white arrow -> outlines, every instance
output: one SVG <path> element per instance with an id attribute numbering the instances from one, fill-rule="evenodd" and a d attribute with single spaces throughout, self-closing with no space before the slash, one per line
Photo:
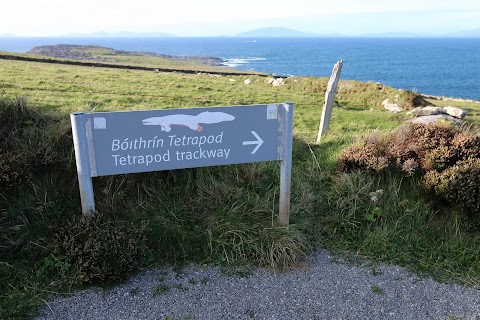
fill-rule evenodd
<path id="1" fill-rule="evenodd" d="M 253 150 L 251 153 L 251 154 L 255 154 L 260 147 L 263 143 L 264 142 L 258 135 L 255 131 L 251 131 L 251 132 L 255 137 L 258 140 L 254 141 L 245 141 L 244 140 L 243 145 L 257 145 Z"/>

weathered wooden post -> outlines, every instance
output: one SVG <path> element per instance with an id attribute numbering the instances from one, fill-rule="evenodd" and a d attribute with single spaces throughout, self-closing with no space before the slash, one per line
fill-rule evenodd
<path id="1" fill-rule="evenodd" d="M 280 178 L 279 212 L 279 219 L 281 224 L 285 226 L 289 225 L 290 204 L 291 184 L 292 155 L 293 141 L 293 112 L 294 106 L 292 102 L 280 104 L 278 108 L 279 128 L 279 136 L 280 144 L 278 147 L 278 158 L 281 159 Z"/>
<path id="2" fill-rule="evenodd" d="M 84 217 L 88 217 L 95 212 L 94 191 L 93 191 L 91 163 L 90 154 L 91 156 L 91 149 L 92 125 L 90 117 L 82 112 L 78 112 L 74 113 L 71 113 L 72 135 L 73 135 L 74 148 L 76 159 L 76 163 L 80 193 L 81 198 L 82 212 Z"/>
<path id="3" fill-rule="evenodd" d="M 316 142 L 319 143 L 322 136 L 328 131 L 334 103 L 337 89 L 338 82 L 340 78 L 340 75 L 343 63 L 343 60 L 339 60 L 335 65 L 332 71 L 332 74 L 329 80 L 325 96 L 320 124 Z"/>

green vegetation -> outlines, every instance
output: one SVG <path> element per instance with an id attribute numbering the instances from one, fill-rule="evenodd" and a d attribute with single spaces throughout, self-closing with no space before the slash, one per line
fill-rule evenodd
<path id="1" fill-rule="evenodd" d="M 380 294 L 378 295 L 384 294 L 384 290 L 380 287 L 376 285 L 373 285 L 371 288 L 372 292 L 376 293 L 374 294 Z"/>
<path id="2" fill-rule="evenodd" d="M 139 267 L 168 263 L 180 265 L 187 262 L 212 263 L 248 270 L 251 265 L 285 269 L 299 265 L 304 257 L 320 245 L 334 251 L 401 265 L 444 281 L 454 281 L 476 285 L 480 285 L 480 233 L 471 217 L 471 206 L 461 207 L 447 198 L 436 198 L 424 190 L 423 177 L 416 171 L 409 174 L 393 170 L 337 172 L 338 159 L 348 146 L 394 130 L 408 117 L 404 114 L 390 114 L 382 110 L 381 103 L 386 97 L 410 108 L 418 94 L 371 83 L 341 81 L 337 97 L 340 107 L 334 109 L 330 132 L 319 145 L 314 143 L 328 78 L 297 77 L 286 79 L 284 86 L 271 87 L 264 76 L 220 76 L 148 72 L 0 60 L 0 267 L 0 318 L 31 316 L 49 294 L 70 293 L 85 283 L 120 280 L 130 271 Z M 98 218 L 88 221 L 80 220 L 80 205 L 69 120 L 69 111 L 107 111 L 269 103 L 293 100 L 295 104 L 295 126 L 291 224 L 287 229 L 276 221 L 278 202 L 278 163 L 272 162 L 94 178 Z M 466 101 L 474 121 L 467 127 L 472 132 L 477 129 L 479 105 Z M 160 294 L 170 288 L 161 283 L 151 294 Z M 464 174 L 462 167 L 447 176 Z M 248 78 L 253 81 L 248 86 L 243 81 Z M 200 283 L 205 284 L 210 280 L 203 278 Z"/>
<path id="3" fill-rule="evenodd" d="M 377 135 L 369 137 L 363 144 L 350 147 L 345 150 L 339 159 L 339 169 L 346 172 L 357 170 L 366 170 L 372 172 L 380 172 L 395 169 L 401 174 L 408 176 L 419 175 L 422 179 L 421 183 L 425 190 L 448 202 L 452 205 L 457 205 L 462 212 L 471 218 L 473 222 L 480 218 L 480 135 L 444 125 L 429 125 L 409 124 L 401 127 L 393 132 L 386 135 Z M 382 194 L 373 194 L 372 197 L 379 199 Z"/>
<path id="4" fill-rule="evenodd" d="M 157 286 L 152 290 L 152 295 L 155 296 L 161 295 L 162 294 L 168 291 L 170 288 L 169 286 L 164 284 L 161 284 Z"/>

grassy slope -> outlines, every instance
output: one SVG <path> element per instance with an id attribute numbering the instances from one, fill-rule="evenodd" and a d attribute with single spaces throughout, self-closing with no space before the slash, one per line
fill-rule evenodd
<path id="1" fill-rule="evenodd" d="M 319 245 L 338 250 L 349 250 L 361 255 L 415 268 L 445 280 L 451 279 L 476 284 L 480 283 L 479 237 L 460 230 L 462 222 L 454 210 L 437 208 L 419 193 L 415 180 L 389 176 L 345 175 L 334 174 L 337 156 L 343 148 L 362 136 L 378 130 L 387 131 L 396 127 L 408 116 L 386 113 L 379 105 L 385 98 L 406 100 L 408 93 L 370 83 L 340 81 L 339 98 L 342 107 L 334 110 L 330 132 L 319 145 L 314 144 L 327 78 L 299 77 L 288 79 L 285 86 L 273 87 L 267 84 L 264 76 L 248 76 L 254 83 L 244 86 L 245 76 L 216 77 L 173 73 L 158 74 L 151 72 L 95 68 L 0 60 L 0 91 L 9 98 L 24 94 L 31 103 L 41 106 L 41 111 L 59 116 L 64 134 L 68 134 L 68 113 L 74 111 L 106 111 L 268 103 L 286 101 L 295 102 L 295 131 L 291 228 L 285 231 L 271 222 L 278 188 L 278 172 L 276 163 L 267 163 L 166 172 L 150 175 L 131 175 L 95 179 L 98 208 L 119 218 L 135 222 L 145 219 L 150 221 L 150 246 L 157 252 L 150 258 L 171 261 L 186 259 L 235 264 L 250 263 L 278 267 L 292 265 L 310 248 Z M 6 314 L 25 314 L 49 290 L 62 290 L 74 280 L 68 278 L 70 270 L 65 261 L 55 260 L 49 245 L 49 224 L 60 223 L 77 211 L 79 206 L 73 163 L 71 157 L 60 177 L 53 168 L 24 186 L 23 193 L 6 202 L 0 199 L 0 213 L 14 213 L 19 234 L 27 238 L 14 239 L 23 251 L 9 254 L 10 259 L 1 263 L 1 281 L 11 281 L 12 286 L 4 287 L 1 309 Z M 372 222 L 364 218 L 373 208 L 368 201 L 369 193 L 381 188 L 385 190 L 385 196 L 380 206 L 383 218 Z M 133 198 L 126 196 L 125 190 L 140 190 Z M 468 104 L 476 118 L 479 109 L 476 104 Z M 66 277 L 59 279 L 58 272 Z"/>

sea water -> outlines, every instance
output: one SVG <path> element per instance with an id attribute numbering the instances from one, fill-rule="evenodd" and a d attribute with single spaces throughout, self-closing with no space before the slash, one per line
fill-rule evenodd
<path id="1" fill-rule="evenodd" d="M 416 91 L 426 94 L 480 100 L 480 38 L 354 38 L 350 37 L 334 38 L 244 38 L 230 37 L 190 38 L 180 37 L 156 38 L 0 38 L 0 50 L 18 52 L 26 52 L 35 46 L 61 44 L 84 44 L 105 46 L 117 49 L 136 51 L 148 51 L 162 54 L 190 56 L 196 55 L 213 56 L 224 59 L 227 66 L 239 69 L 263 72 L 280 76 L 311 76 L 324 77 L 330 75 L 334 64 L 342 58 L 344 62 L 340 79 L 348 79 L 379 82 L 396 88 Z"/>

